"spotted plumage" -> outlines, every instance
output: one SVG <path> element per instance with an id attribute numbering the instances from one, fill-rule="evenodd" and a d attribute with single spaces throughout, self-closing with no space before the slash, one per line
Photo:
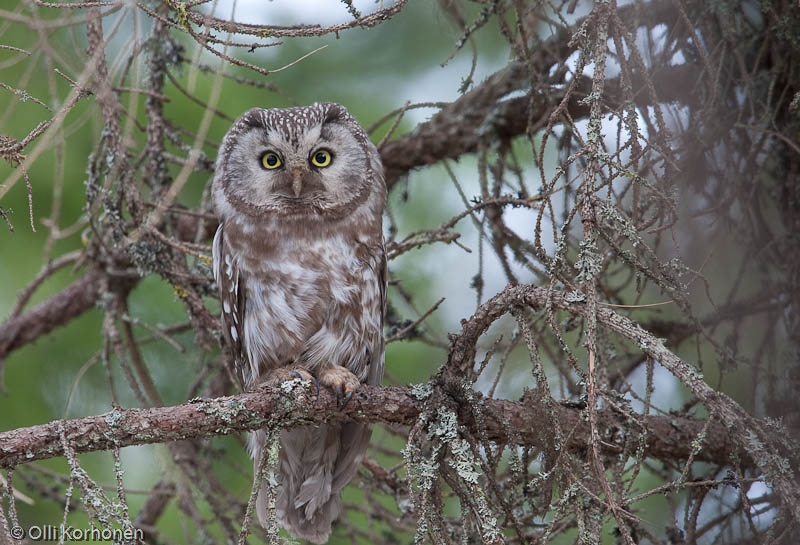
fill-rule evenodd
<path id="1" fill-rule="evenodd" d="M 243 388 L 250 389 L 295 375 L 314 377 L 322 387 L 332 387 L 344 403 L 361 383 L 379 384 L 383 371 L 383 314 L 386 296 L 386 269 L 381 220 L 387 195 L 379 155 L 364 131 L 341 105 L 322 102 L 309 107 L 249 110 L 233 124 L 220 146 L 213 186 L 213 202 L 221 223 L 213 243 L 214 273 L 221 299 L 223 333 L 231 356 L 232 370 Z M 341 509 L 341 489 L 354 477 L 372 434 L 369 426 L 350 423 L 300 427 L 281 432 L 279 470 L 281 479 L 277 501 L 278 520 L 293 535 L 318 543 L 327 541 L 332 523 Z M 257 464 L 267 440 L 263 431 L 250 436 L 251 452 Z M 267 508 L 263 492 L 256 503 L 262 524 L 267 518 Z"/>

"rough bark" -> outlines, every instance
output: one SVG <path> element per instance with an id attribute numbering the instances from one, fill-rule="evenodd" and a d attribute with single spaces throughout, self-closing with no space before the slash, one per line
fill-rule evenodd
<path id="1" fill-rule="evenodd" d="M 103 414 L 0 432 L 0 466 L 7 467 L 64 455 L 61 435 L 76 453 L 106 450 L 118 447 L 194 439 L 257 429 L 272 425 L 287 426 L 312 423 L 353 421 L 412 426 L 424 409 L 425 401 L 418 399 L 411 388 L 363 386 L 345 408 L 338 407 L 335 395 L 322 389 L 317 397 L 307 393 L 297 384 L 293 389 L 267 388 L 261 391 L 211 399 L 194 400 L 181 405 L 148 409 L 119 409 Z M 493 442 L 534 444 L 539 436 L 536 430 L 544 419 L 541 408 L 516 401 L 478 398 L 484 412 L 483 431 Z M 652 416 L 643 418 L 637 423 L 638 433 L 646 433 L 645 455 L 664 460 L 685 460 L 692 453 L 692 443 L 706 426 L 705 420 Z M 708 426 L 703 447 L 695 456 L 695 460 L 722 463 L 732 460 L 734 455 L 748 463 L 743 452 L 735 448 L 725 426 L 715 421 Z M 558 414 L 563 429 L 569 432 L 568 449 L 585 449 L 588 443 L 589 426 L 577 408 L 559 407 Z M 633 452 L 637 441 L 614 432 L 627 428 L 624 416 L 609 410 L 599 413 L 599 422 L 609 437 L 616 435 L 623 440 L 603 444 L 608 453 Z M 474 408 L 462 407 L 459 414 L 461 422 L 474 433 L 481 431 L 471 415 Z"/>

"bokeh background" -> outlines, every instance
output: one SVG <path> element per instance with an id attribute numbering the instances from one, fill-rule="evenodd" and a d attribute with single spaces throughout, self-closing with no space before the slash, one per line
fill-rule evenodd
<path id="1" fill-rule="evenodd" d="M 160 47 L 169 61 L 163 95 L 164 117 L 170 121 L 165 157 L 172 180 L 188 175 L 175 205 L 208 213 L 208 186 L 217 144 L 237 116 L 253 106 L 278 107 L 332 100 L 345 105 L 379 144 L 406 135 L 515 58 L 506 19 L 489 14 L 489 2 L 409 0 L 395 16 L 373 27 L 359 26 L 317 36 L 236 36 L 260 46 L 215 49 L 270 73 L 261 74 L 211 54 L 184 32 L 173 29 L 170 42 L 147 42 L 155 22 L 144 9 L 166 12 L 178 26 L 184 3 L 134 2 L 70 9 L 27 0 L 0 0 L 0 136 L 19 141 L 55 115 L 76 93 L 73 81 L 91 81 L 86 21 L 91 9 L 102 9 L 106 59 L 122 105 L 121 132 L 133 165 L 141 166 L 147 122 L 148 51 Z M 732 195 L 725 188 L 745 182 L 724 177 L 724 170 L 744 156 L 726 137 L 681 140 L 668 152 L 657 147 L 656 110 L 676 136 L 692 132 L 700 112 L 703 123 L 729 108 L 757 111 L 759 91 L 782 78 L 778 68 L 767 79 L 728 88 L 723 100 L 698 103 L 679 95 L 663 103 L 635 109 L 630 100 L 602 119 L 602 146 L 612 155 L 605 167 L 613 180 L 601 196 L 641 214 L 636 234 L 653 247 L 653 275 L 630 237 L 617 240 L 630 254 L 604 245 L 603 296 L 622 313 L 662 330 L 676 354 L 701 368 L 706 381 L 758 416 L 783 416 L 778 402 L 796 381 L 783 362 L 797 359 L 787 341 L 793 316 L 784 281 L 790 274 L 775 264 L 781 254 L 793 255 L 789 215 L 797 173 L 775 176 L 789 160 L 767 147 L 753 156 L 776 170 L 759 172 L 758 182 Z M 97 240 L 87 220 L 116 221 L 87 206 L 87 182 L 106 128 L 93 96 L 80 96 L 65 117 L 23 149 L 24 167 L 0 159 L 0 205 L 14 231 L 0 221 L 0 322 L 18 314 L 22 293 L 29 309 L 71 284 L 85 271 L 80 254 Z M 541 129 L 493 148 L 411 171 L 393 186 L 384 224 L 388 240 L 399 240 L 416 231 L 434 229 L 485 197 L 486 179 L 498 171 L 503 194 L 528 198 L 553 190 L 545 187 L 564 168 L 541 227 L 534 207 L 502 208 L 502 225 L 526 242 L 541 234 L 545 256 L 562 258 L 568 271 L 578 259 L 581 221 L 571 214 L 587 160 L 575 152 L 593 130 L 587 117 L 551 126 L 547 146 Z M 495 238 L 481 211 L 456 221 L 457 243 L 427 243 L 391 261 L 389 336 L 434 309 L 409 337 L 387 345 L 385 385 L 426 383 L 448 359 L 448 335 L 513 277 L 520 283 L 541 283 L 552 272 L 526 247 L 527 262 L 505 247 L 500 260 L 492 245 Z M 104 333 L 105 299 L 96 308 L 0 360 L 0 431 L 106 412 L 113 408 L 112 383 L 121 407 L 140 406 Z M 726 473 L 714 464 L 675 465 L 632 458 L 615 462 L 630 496 L 642 494 L 635 507 L 645 529 L 668 543 L 680 543 L 683 520 L 704 528 L 729 511 L 750 513 L 745 522 L 703 532 L 698 543 L 723 543 L 781 520 L 770 488 L 756 476 L 742 488 L 720 486 Z M 221 372 L 219 348 L 204 348 L 189 323 L 181 289 L 150 269 L 129 296 L 126 316 L 164 405 L 180 404 L 197 395 Z M 158 483 L 169 483 L 175 496 L 194 497 L 192 508 L 170 501 L 158 523 L 158 543 L 223 543 L 226 532 L 212 523 L 216 513 L 162 444 L 121 449 L 121 463 L 129 513 L 134 519 Z M 600 339 L 610 373 L 623 374 L 615 401 L 632 412 L 705 418 L 708 411 L 665 369 L 609 335 Z M 386 8 L 392 2 L 312 0 L 226 1 L 191 8 L 251 25 L 345 25 L 355 16 Z M 14 513 L 22 525 L 66 523 L 84 528 L 90 519 L 80 508 L 65 514 L 64 503 L 75 487 L 63 457 L 22 466 L 13 472 Z M 678 7 L 640 1 L 642 28 L 634 27 L 622 58 L 637 48 L 643 67 L 709 69 L 712 56 L 682 34 Z M 487 331 L 477 355 L 488 363 L 472 385 L 476 391 L 515 401 L 534 386 L 530 354 L 513 319 L 508 315 Z M 574 316 L 556 315 L 564 346 L 551 336 L 544 317 L 532 322 L 554 400 L 585 403 L 585 384 L 560 351 L 565 345 L 585 369 L 584 328 Z M 726 45 L 744 43 L 729 36 L 757 36 L 765 28 L 797 49 L 797 15 L 776 26 L 756 2 L 723 2 L 704 11 L 702 3 L 683 2 L 698 14 L 698 31 L 710 44 L 718 21 Z M 201 441 L 210 476 L 244 503 L 251 487 L 252 466 L 241 435 L 230 435 Z M 542 40 L 571 31 L 571 48 L 585 47 L 591 31 L 570 26 L 593 10 L 590 2 L 533 3 L 524 24 Z M 331 543 L 352 543 L 355 528 L 365 528 L 374 511 L 358 513 L 368 503 L 402 520 L 406 501 L 355 484 L 345 493 L 349 527 L 335 531 Z M 556 94 L 581 75 L 591 78 L 597 66 L 574 51 L 503 100 L 518 98 L 540 84 Z M 406 431 L 376 426 L 370 457 L 401 476 Z M 119 471 L 110 452 L 79 455 L 80 463 L 113 499 Z M 637 172 L 626 171 L 633 156 L 622 121 L 630 106 L 637 131 L 632 138 L 662 154 Z M 186 258 L 192 275 L 210 280 L 208 237 L 199 236 Z M 368 527 L 386 542 L 413 542 L 413 520 L 394 527 Z M 679 278 L 690 312 L 653 278 Z M 691 328 L 722 308 L 727 314 L 701 335 Z M 584 528 L 569 527 L 551 538 L 554 543 L 572 543 Z M 602 543 L 617 543 L 614 525 L 609 516 L 602 521 Z M 26 285 L 53 264 L 60 265 L 27 297 Z M 688 480 L 716 479 L 700 501 Z M 619 80 L 622 64 L 610 55 L 603 76 Z M 441 509 L 457 521 L 459 506 L 452 494 Z M 521 450 L 507 449 L 498 467 L 512 467 Z M 560 512 L 529 520 L 531 527 L 571 515 Z M 202 303 L 216 316 L 219 307 L 209 287 Z M 534 481 L 545 462 L 537 457 L 526 469 Z M 183 169 L 192 151 L 201 154 L 196 170 Z M 657 494 L 667 475 L 683 484 Z M 647 22 L 671 8 L 670 24 Z M 554 499 L 568 503 L 569 490 L 556 488 Z M 749 237 L 766 225 L 775 237 Z M 741 256 L 759 244 L 764 254 Z M 771 279 L 777 286 L 756 297 Z M 554 242 L 562 234 L 569 241 L 563 248 Z"/>
<path id="2" fill-rule="evenodd" d="M 165 88 L 167 117 L 189 130 L 197 130 L 205 108 L 195 100 L 208 101 L 213 85 L 221 85 L 214 108 L 232 120 L 251 107 L 280 107 L 332 100 L 346 106 L 379 143 L 394 120 L 381 121 L 386 114 L 407 104 L 447 102 L 459 97 L 468 78 L 477 83 L 507 63 L 510 49 L 494 28 L 475 35 L 476 65 L 473 70 L 473 45 L 459 51 L 455 45 L 463 32 L 437 3 L 411 2 L 397 16 L 375 28 L 354 28 L 332 36 L 275 39 L 276 45 L 250 53 L 230 52 L 248 62 L 275 72 L 266 77 L 220 61 L 189 38 L 175 33 L 180 53 L 193 62 L 172 72 Z M 14 226 L 14 233 L 0 225 L 0 318 L 8 318 L 22 289 L 54 258 L 82 249 L 87 236 L 85 186 L 88 159 L 103 128 L 89 97 L 81 99 L 65 118 L 60 133 L 32 146 L 38 155 L 28 170 L 32 189 L 34 233 L 29 224 L 25 180 L 7 181 L 20 171 L 0 161 L 1 203 Z M 4 430 L 106 412 L 112 408 L 107 373 L 100 354 L 103 349 L 102 313 L 98 308 L 0 361 L 0 429 Z M 0 89 L 0 133 L 21 140 L 39 123 L 49 118 L 70 93 L 70 84 L 59 72 L 76 81 L 83 71 L 87 40 L 83 23 L 52 28 L 46 23 L 71 15 L 77 18 L 86 10 L 65 11 L 5 0 L 0 8 L 0 43 L 28 50 L 30 55 L 0 49 L 0 80 L 9 86 Z M 470 255 L 456 246 L 436 245 L 409 253 L 394 263 L 391 271 L 413 295 L 419 309 L 410 309 L 397 297 L 398 312 L 412 320 L 441 297 L 447 298 L 426 324 L 434 338 L 458 327 L 458 319 L 475 308 L 475 299 L 464 300 L 458 291 L 476 271 L 468 266 Z M 463 208 L 453 184 L 443 184 L 444 169 L 435 167 L 414 172 L 391 196 L 390 211 L 399 234 L 437 226 Z M 191 330 L 171 336 L 181 348 L 156 339 L 142 346 L 143 355 L 165 404 L 181 404 L 196 385 L 190 381 L 206 366 L 219 365 L 218 353 L 200 350 Z M 309 24 L 334 25 L 353 19 L 344 3 L 322 0 L 278 0 L 269 2 L 215 2 L 207 7 L 216 15 L 254 24 L 289 25 Z M 186 326 L 185 310 L 173 287 L 153 274 L 138 284 L 130 299 L 130 316 L 155 327 Z M 150 488 L 171 469 L 170 455 L 160 445 L 123 448 L 122 458 L 131 512 L 136 513 Z M 387 383 L 405 384 L 424 381 L 444 362 L 445 348 L 409 340 L 390 345 L 387 355 Z M 135 43 L 145 41 L 153 21 L 127 5 L 104 19 L 110 69 L 122 71 Z M 250 462 L 240 439 L 230 437 L 213 439 L 222 473 L 244 500 L 249 493 Z M 59 524 L 66 483 L 55 484 L 53 503 L 17 504 L 20 521 L 29 524 Z M 114 460 L 106 453 L 80 455 L 81 463 L 97 481 L 114 489 Z M 194 542 L 196 530 L 175 506 L 161 518 L 165 534 L 182 543 Z M 51 276 L 31 296 L 29 306 L 44 301 L 79 277 L 69 265 Z M 47 480 L 68 470 L 64 458 L 37 463 L 32 476 L 18 471 L 14 485 L 24 493 L 27 479 Z M 208 174 L 192 174 L 178 200 L 189 208 L 199 206 L 210 181 Z M 210 161 L 216 158 L 216 145 L 232 122 L 215 116 L 201 150 Z M 394 134 L 405 133 L 437 111 L 434 106 L 409 109 Z M 138 406 L 118 367 L 110 370 L 123 406 Z M 398 453 L 404 444 L 378 431 L 374 439 Z M 144 87 L 147 75 L 144 66 L 134 66 L 129 81 Z M 352 5 L 365 14 L 377 8 L 375 1 L 354 1 Z M 475 171 L 470 157 L 452 167 L 459 173 Z M 77 513 L 67 518 L 74 527 L 84 527 L 87 516 Z M 477 237 L 469 231 L 462 243 L 475 250 Z M 466 193 L 474 193 L 477 182 L 466 177 Z M 131 139 L 144 139 L 136 127 L 126 133 Z M 23 90 L 47 106 L 28 100 L 15 90 Z M 138 123 L 146 123 L 144 108 L 138 105 Z M 257 82 L 259 87 L 239 83 L 237 77 Z M 147 336 L 147 330 L 134 324 L 136 335 Z M 181 166 L 172 164 L 169 173 L 176 177 Z M 222 69 L 229 77 L 219 78 L 214 72 Z M 217 302 L 209 298 L 208 305 L 217 311 Z M 44 27 L 36 33 L 29 25 Z"/>

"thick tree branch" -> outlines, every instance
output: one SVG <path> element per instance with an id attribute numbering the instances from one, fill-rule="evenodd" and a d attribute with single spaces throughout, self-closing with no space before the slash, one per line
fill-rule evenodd
<path id="1" fill-rule="evenodd" d="M 103 272 L 98 270 L 91 270 L 73 283 L 55 295 L 21 314 L 11 319 L 0 326 L 0 360 L 12 351 L 28 343 L 79 316 L 94 306 L 100 293 L 102 282 Z"/>
<path id="2" fill-rule="evenodd" d="M 465 371 L 475 360 L 477 342 L 480 336 L 499 318 L 518 305 L 525 305 L 538 310 L 549 308 L 561 309 L 585 318 L 593 315 L 599 323 L 624 339 L 640 347 L 642 352 L 671 372 L 706 408 L 713 417 L 711 424 L 723 422 L 725 430 L 725 451 L 754 461 L 789 508 L 795 520 L 800 521 L 800 492 L 797 488 L 793 467 L 797 467 L 797 454 L 791 439 L 776 423 L 756 418 L 748 413 L 735 401 L 723 393 L 713 389 L 705 380 L 700 369 L 678 357 L 664 345 L 663 341 L 644 329 L 636 322 L 608 308 L 597 308 L 593 313 L 585 303 L 568 301 L 565 293 L 531 285 L 509 286 L 482 305 L 471 318 L 462 322 L 462 332 L 452 339 L 447 371 L 456 375 Z"/>
<path id="3" fill-rule="evenodd" d="M 200 438 L 262 428 L 272 425 L 288 426 L 335 421 L 354 421 L 412 426 L 425 406 L 425 400 L 417 399 L 409 388 L 363 386 L 345 409 L 339 408 L 333 395 L 325 389 L 316 397 L 305 395 L 298 383 L 292 391 L 275 388 L 234 396 L 188 402 L 177 406 L 148 409 L 118 409 L 105 414 L 0 432 L 0 467 L 10 467 L 36 460 L 63 456 L 62 433 L 75 452 L 89 452 L 127 446 Z M 646 432 L 646 456 L 667 460 L 684 460 L 690 455 L 693 443 L 706 425 L 704 421 L 673 417 L 643 417 L 634 427 L 636 436 L 626 438 L 622 432 L 631 427 L 623 416 L 608 410 L 599 414 L 600 424 L 610 437 L 618 437 L 605 443 L 604 447 L 609 453 L 634 452 L 638 444 L 638 434 Z M 486 436 L 497 443 L 516 442 L 534 446 L 539 436 L 535 430 L 545 420 L 543 408 L 520 402 L 485 398 L 481 400 Z M 744 452 L 735 452 L 726 427 L 713 421 L 708 427 L 702 449 L 694 458 L 699 461 L 726 463 L 736 455 L 747 464 Z M 568 432 L 567 448 L 584 449 L 588 443 L 589 429 L 579 410 L 559 406 L 558 413 L 562 428 Z M 474 433 L 479 431 L 472 417 L 474 407 L 461 407 L 460 422 Z"/>
<path id="4" fill-rule="evenodd" d="M 457 100 L 445 107 L 429 121 L 418 126 L 414 131 L 386 144 L 380 153 L 387 172 L 386 180 L 389 188 L 412 169 L 477 151 L 482 144 L 499 138 L 506 140 L 537 128 L 529 126 L 529 120 L 544 120 L 564 96 L 564 85 L 547 87 L 539 83 L 532 89 L 528 74 L 532 71 L 544 74 L 554 65 L 567 58 L 574 48 L 569 44 L 571 35 L 564 29 L 540 45 L 530 68 L 515 62 L 493 75 Z M 43 303 L 0 326 L 0 358 L 77 317 L 93 307 L 100 293 L 102 271 L 96 269 Z M 669 66 L 651 75 L 661 102 L 690 100 L 692 91 L 701 76 L 701 71 L 692 65 Z M 581 101 L 591 90 L 591 80 L 583 77 L 570 97 L 567 110 L 574 121 L 588 116 L 588 106 Z M 675 16 L 671 2 L 653 2 L 642 24 L 671 23 Z M 618 78 L 605 82 L 604 105 L 607 110 L 619 109 L 624 99 Z M 184 240 L 195 240 L 198 218 L 186 216 L 175 222 L 175 232 Z M 631 83 L 639 107 L 650 105 L 649 98 L 642 91 L 645 82 L 641 77 Z M 619 9 L 621 19 L 644 16 L 633 5 Z M 210 20 L 190 10 L 188 15 L 199 25 L 212 24 Z M 525 96 L 504 100 L 505 95 L 521 89 L 528 91 Z M 216 226 L 213 221 L 205 224 L 206 239 L 212 236 Z M 401 2 L 384 11 L 393 15 L 405 4 Z M 335 29 L 310 29 L 321 34 Z M 364 18 L 379 17 L 381 11 Z M 289 35 L 300 30 L 289 28 Z"/>
<path id="5" fill-rule="evenodd" d="M 429 121 L 418 126 L 414 131 L 386 144 L 380 152 L 386 171 L 387 184 L 389 189 L 404 175 L 414 168 L 434 164 L 445 159 L 455 159 L 467 153 L 473 153 L 499 139 L 506 141 L 530 131 L 541 129 L 554 109 L 564 97 L 564 86 L 538 87 L 524 96 L 504 100 L 505 95 L 530 85 L 525 83 L 526 72 L 519 64 L 514 63 L 493 75 L 473 90 L 445 107 Z M 693 91 L 703 73 L 694 65 L 678 65 L 664 68 L 650 75 L 662 103 L 675 102 L 688 103 L 694 100 Z M 591 92 L 591 78 L 581 77 L 570 94 L 566 109 L 572 120 L 588 118 L 589 106 L 584 100 Z M 604 111 L 619 110 L 623 105 L 625 98 L 619 77 L 605 81 L 602 106 Z M 632 88 L 637 106 L 644 107 L 652 104 L 645 92 L 645 80 L 639 76 L 633 83 Z M 535 126 L 529 126 L 529 120 L 533 120 Z"/>
<path id="6" fill-rule="evenodd" d="M 16 349 L 31 342 L 78 317 L 95 306 L 102 293 L 105 286 L 127 291 L 133 288 L 139 279 L 136 275 L 118 272 L 111 273 L 98 269 L 90 269 L 77 280 L 50 298 L 0 325 L 0 368 L 2 368 L 2 359 Z"/>
<path id="7" fill-rule="evenodd" d="M 386 144 L 381 151 L 389 188 L 412 169 L 475 152 L 484 144 L 497 139 L 507 140 L 536 128 L 528 126 L 528 119 L 544 120 L 563 97 L 564 89 L 536 89 L 537 100 L 528 95 L 502 101 L 504 96 L 522 86 L 525 72 L 519 64 L 512 63 L 509 67 L 493 75 L 480 85 L 443 109 L 428 122 L 420 124 L 414 131 Z M 75 318 L 93 307 L 99 295 L 101 271 L 93 271 L 41 304 L 0 326 L 0 358 Z M 652 77 L 659 90 L 659 99 L 665 102 L 691 99 L 690 92 L 702 74 L 692 66 L 683 65 L 665 68 Z M 581 102 L 591 91 L 591 80 L 583 77 L 569 98 L 567 110 L 574 121 L 588 116 L 588 106 Z M 617 78 L 605 82 L 605 110 L 613 110 L 621 107 L 624 97 Z M 181 216 L 174 224 L 175 231 L 183 240 L 195 240 L 198 216 Z M 210 238 L 216 229 L 215 221 L 205 221 L 206 238 Z M 643 107 L 650 103 L 641 91 L 637 96 L 637 104 Z M 635 82 L 634 90 L 643 88 L 644 82 Z"/>

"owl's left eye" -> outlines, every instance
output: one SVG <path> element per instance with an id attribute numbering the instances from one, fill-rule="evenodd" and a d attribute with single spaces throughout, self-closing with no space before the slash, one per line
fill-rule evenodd
<path id="1" fill-rule="evenodd" d="M 320 149 L 313 154 L 311 158 L 311 162 L 313 166 L 321 168 L 326 167 L 330 165 L 332 161 L 332 153 L 325 149 Z"/>
<path id="2" fill-rule="evenodd" d="M 272 152 L 265 152 L 261 157 L 261 163 L 264 168 L 270 170 L 278 168 L 282 165 L 281 159 L 276 153 Z"/>

